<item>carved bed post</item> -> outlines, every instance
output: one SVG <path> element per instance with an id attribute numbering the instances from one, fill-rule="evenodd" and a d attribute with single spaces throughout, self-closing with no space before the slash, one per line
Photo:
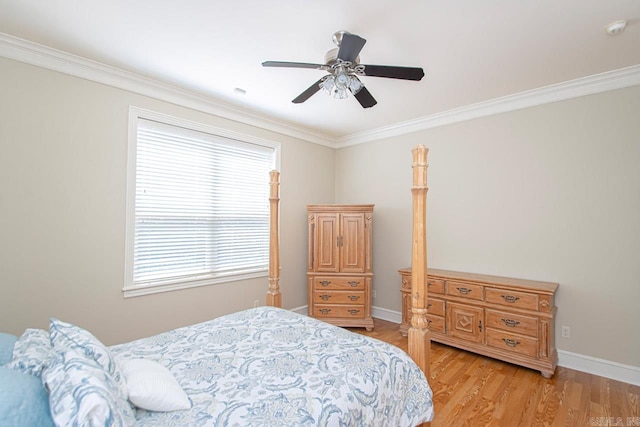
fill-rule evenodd
<path id="1" fill-rule="evenodd" d="M 429 367 L 430 335 L 426 316 L 427 312 L 426 306 L 427 302 L 427 257 L 426 224 L 427 168 L 427 157 L 428 149 L 422 145 L 418 145 L 412 150 L 413 156 L 413 186 L 411 190 L 413 197 L 413 223 L 412 256 L 412 311 L 411 326 L 408 332 L 408 346 L 409 354 L 415 362 L 422 370 L 429 379 Z"/>
<path id="2" fill-rule="evenodd" d="M 279 172 L 275 170 L 270 172 L 270 234 L 269 261 L 269 289 L 266 298 L 266 304 L 269 306 L 278 307 L 282 306 L 279 282 L 279 218 Z"/>

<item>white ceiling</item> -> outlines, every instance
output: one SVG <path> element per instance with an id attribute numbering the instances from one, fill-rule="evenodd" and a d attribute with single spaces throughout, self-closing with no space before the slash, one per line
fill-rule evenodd
<path id="1" fill-rule="evenodd" d="M 306 1 L 296 0 L 0 0 L 0 32 L 110 65 L 211 97 L 215 102 L 226 103 L 333 140 L 426 117 L 452 109 L 562 82 L 640 64 L 640 0 L 401 0 L 389 1 L 341 0 Z M 427 75 L 419 82 L 369 77 L 361 79 L 379 103 L 371 109 L 363 109 L 355 99 L 336 100 L 320 92 L 301 105 L 290 101 L 325 73 L 318 70 L 261 67 L 264 60 L 322 63 L 327 50 L 333 48 L 331 37 L 337 30 L 347 30 L 368 40 L 360 55 L 363 64 L 421 66 Z M 625 31 L 617 36 L 606 35 L 605 25 L 623 19 L 630 21 Z M 246 95 L 234 95 L 234 88 L 245 89 Z"/>

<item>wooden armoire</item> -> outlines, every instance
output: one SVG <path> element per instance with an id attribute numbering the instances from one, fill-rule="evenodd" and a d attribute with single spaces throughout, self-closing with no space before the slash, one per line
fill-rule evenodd
<path id="1" fill-rule="evenodd" d="M 371 312 L 372 302 L 372 239 L 373 205 L 308 205 L 308 315 L 338 326 L 353 327 L 363 327 L 370 331 L 374 325 Z"/>

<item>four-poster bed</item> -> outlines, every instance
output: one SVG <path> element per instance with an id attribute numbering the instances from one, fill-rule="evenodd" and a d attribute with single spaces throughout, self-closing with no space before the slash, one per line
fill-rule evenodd
<path id="1" fill-rule="evenodd" d="M 395 346 L 280 308 L 278 219 L 279 173 L 273 171 L 270 180 L 271 231 L 268 306 L 250 309 L 127 343 L 106 347 L 83 328 L 52 319 L 50 331 L 30 329 L 16 342 L 10 364 L 28 376 L 41 376 L 47 390 L 33 398 L 46 399 L 56 425 L 217 426 L 293 426 L 382 425 L 412 427 L 432 420 L 433 414 L 432 392 L 427 381 L 429 336 L 425 319 L 425 288 L 421 280 L 414 280 L 413 298 L 414 310 L 409 346 L 411 357 Z M 425 277 L 426 245 L 424 219 L 426 192 L 426 149 L 420 145 L 414 151 L 414 223 L 413 254 L 414 278 Z M 156 376 L 145 373 L 148 384 L 134 393 L 132 387 L 144 380 L 132 378 L 137 370 L 127 368 L 139 358 L 151 368 L 154 364 L 166 371 L 160 384 L 154 383 Z M 22 398 L 20 408 L 36 407 Z M 165 382 L 172 378 L 176 381 L 170 388 Z"/>
<path id="2" fill-rule="evenodd" d="M 412 241 L 412 274 L 411 289 L 412 309 L 411 326 L 408 333 L 408 350 L 411 357 L 428 378 L 429 374 L 430 337 L 428 328 L 427 313 L 427 250 L 426 233 L 427 181 L 427 160 L 428 148 L 422 145 L 418 145 L 412 150 L 413 158 L 413 184 L 411 189 L 413 201 Z M 271 217 L 270 244 L 269 289 L 267 293 L 267 305 L 281 307 L 281 294 L 279 286 L 279 249 L 278 212 L 279 190 L 279 172 L 272 170 L 270 182 L 270 213 Z"/>

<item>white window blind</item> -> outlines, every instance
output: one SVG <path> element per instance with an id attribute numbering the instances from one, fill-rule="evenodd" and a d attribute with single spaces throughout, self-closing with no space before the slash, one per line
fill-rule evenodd
<path id="1" fill-rule="evenodd" d="M 194 283 L 207 284 L 267 271 L 269 254 L 269 171 L 274 168 L 274 148 L 240 141 L 150 120 L 138 118 L 136 134 L 135 197 L 133 244 L 133 261 L 130 288 Z"/>

